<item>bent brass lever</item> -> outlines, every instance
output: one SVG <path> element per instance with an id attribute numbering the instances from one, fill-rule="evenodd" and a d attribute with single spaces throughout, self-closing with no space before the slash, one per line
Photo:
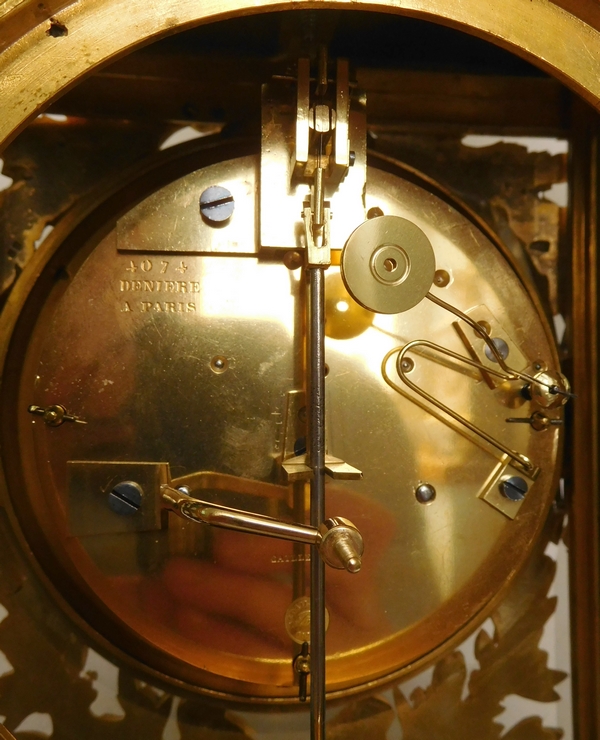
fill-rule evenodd
<path id="1" fill-rule="evenodd" d="M 351 573 L 357 573 L 361 567 L 361 559 L 364 548 L 362 536 L 358 530 L 349 520 L 339 517 L 328 519 L 319 527 L 286 522 L 259 514 L 244 511 L 196 499 L 183 492 L 164 483 L 160 489 L 164 508 L 187 520 L 231 530 L 270 537 L 298 543 L 317 546 L 322 559 L 327 564 L 336 569 L 345 569 Z"/>

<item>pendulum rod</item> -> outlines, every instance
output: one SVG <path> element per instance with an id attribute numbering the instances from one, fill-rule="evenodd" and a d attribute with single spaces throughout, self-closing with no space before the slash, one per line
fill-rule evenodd
<path id="1" fill-rule="evenodd" d="M 307 463 L 312 473 L 310 481 L 310 525 L 320 528 L 325 519 L 325 345 L 324 337 L 325 312 L 325 270 L 330 261 L 328 234 L 329 211 L 325 209 L 324 176 L 327 165 L 325 137 L 330 130 L 332 113 L 324 98 L 327 88 L 327 56 L 325 48 L 320 49 L 313 111 L 315 132 L 312 144 L 315 159 L 312 177 L 310 205 L 305 211 L 305 224 L 307 243 L 306 271 L 308 284 L 307 297 L 307 346 L 306 350 L 308 427 L 307 432 Z M 324 740 L 326 719 L 325 598 L 325 567 L 315 548 L 311 546 L 310 579 L 310 707 L 311 740 Z M 317 125 L 317 109 L 327 111 L 327 123 Z"/>
<path id="2" fill-rule="evenodd" d="M 308 409 L 307 462 L 312 471 L 310 483 L 310 525 L 319 528 L 325 520 L 325 336 L 325 264 L 316 264 L 309 258 L 307 266 L 308 285 L 307 298 L 307 333 Z M 326 618 L 325 601 L 325 566 L 313 547 L 310 565 L 310 590 L 311 596 L 310 619 L 310 692 L 311 740 L 325 740 L 326 672 L 325 643 Z M 322 134 L 316 137 L 316 152 L 317 158 L 311 191 L 311 221 L 310 226 L 312 241 L 316 249 L 327 250 L 325 223 L 323 176 L 324 172 L 324 143 Z M 319 73 L 321 83 L 326 89 L 327 81 L 327 62 L 322 58 Z"/>
<path id="3" fill-rule="evenodd" d="M 307 267 L 308 279 L 307 363 L 309 372 L 308 383 L 308 461 L 313 473 L 310 483 L 310 524 L 314 527 L 319 527 L 325 519 L 325 372 L 324 349 L 324 267 Z M 310 619 L 311 740 L 323 740 L 325 735 L 325 564 L 313 547 L 310 565 L 311 602 Z"/>
<path id="4" fill-rule="evenodd" d="M 326 188 L 337 190 L 347 173 L 350 146 L 346 125 L 349 113 L 348 66 L 339 60 L 337 64 L 336 89 L 332 95 L 329 89 L 327 53 L 323 46 L 318 53 L 318 66 L 314 87 L 310 75 L 310 64 L 307 59 L 298 63 L 298 120 L 296 143 L 296 163 L 305 178 L 310 178 L 310 203 L 304 203 L 303 216 L 305 231 L 305 272 L 307 280 L 306 321 L 307 413 L 308 419 L 306 466 L 310 475 L 310 525 L 321 529 L 325 521 L 325 475 L 328 471 L 325 440 L 325 271 L 331 262 L 330 245 L 330 204 L 325 198 Z M 311 740 L 325 740 L 326 673 L 325 640 L 325 567 L 313 546 L 310 567 L 310 684 Z M 347 565 L 360 567 L 360 559 L 349 558 Z"/>

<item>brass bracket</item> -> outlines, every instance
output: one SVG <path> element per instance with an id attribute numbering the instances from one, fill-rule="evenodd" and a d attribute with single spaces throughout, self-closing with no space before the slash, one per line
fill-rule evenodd
<path id="1" fill-rule="evenodd" d="M 327 266 L 331 263 L 329 243 L 330 245 L 330 220 L 331 218 L 330 209 L 326 207 L 323 210 L 324 218 L 324 222 L 322 230 L 321 245 L 316 242 L 313 235 L 313 213 L 311 207 L 304 207 L 303 216 L 305 230 L 307 261 L 307 265 L 312 266 Z"/>
<path id="2" fill-rule="evenodd" d="M 515 519 L 525 499 L 517 500 L 512 500 L 502 495 L 500 486 L 503 479 L 509 478 L 517 473 L 525 476 L 534 482 L 540 469 L 537 469 L 533 472 L 524 470 L 522 466 L 516 466 L 511 464 L 507 456 L 502 456 L 488 477 L 477 496 L 510 519 Z"/>
<path id="3" fill-rule="evenodd" d="M 325 456 L 325 472 L 332 478 L 336 480 L 357 480 L 362 479 L 363 475 L 360 470 L 337 458 L 327 454 Z M 305 453 L 285 460 L 282 464 L 288 483 L 304 480 L 310 480 L 313 476 L 313 470 L 307 463 L 307 457 Z"/>
<path id="4" fill-rule="evenodd" d="M 161 503 L 158 494 L 161 485 L 170 481 L 169 464 L 164 462 L 68 461 L 67 467 L 68 514 L 70 534 L 77 537 L 110 534 L 154 531 L 162 529 Z M 111 494 L 120 483 L 129 482 L 139 487 L 140 496 L 136 512 L 132 515 L 120 515 L 111 508 L 109 501 Z"/>
<path id="5" fill-rule="evenodd" d="M 322 225 L 329 230 L 326 238 L 329 248 L 341 250 L 351 232 L 365 220 L 364 190 L 366 181 L 366 131 L 365 96 L 350 85 L 347 60 L 338 60 L 336 64 L 336 87 L 332 94 L 325 95 L 321 85 L 317 95 L 317 87 L 310 75 L 309 59 L 299 59 L 297 81 L 275 79 L 262 88 L 261 162 L 260 167 L 260 244 L 262 249 L 271 250 L 307 249 L 304 203 L 311 200 L 315 170 L 323 169 L 323 197 L 335 219 Z M 316 148 L 316 140 L 327 141 L 324 149 Z M 313 264 L 324 265 L 324 255 L 320 255 Z M 324 84 L 328 81 L 325 73 Z"/>

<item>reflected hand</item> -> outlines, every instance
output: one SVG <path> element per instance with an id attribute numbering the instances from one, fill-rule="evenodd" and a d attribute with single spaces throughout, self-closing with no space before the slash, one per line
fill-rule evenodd
<path id="1" fill-rule="evenodd" d="M 305 568 L 308 574 L 308 563 L 298 562 L 299 547 L 283 541 L 242 533 L 213 529 L 212 561 L 184 557 L 170 558 L 160 575 L 140 582 L 138 591 L 141 606 L 148 616 L 188 639 L 226 652 L 263 657 L 288 657 L 290 650 L 290 639 L 285 630 L 285 613 L 295 597 L 292 585 L 293 568 Z M 381 505 L 340 487 L 332 485 L 327 487 L 327 514 L 340 511 L 357 525 L 365 540 L 366 554 L 361 572 L 354 574 L 327 568 L 326 581 L 326 604 L 330 614 L 330 625 L 327 639 L 329 652 L 351 650 L 383 637 L 390 631 L 384 611 L 379 603 L 377 577 L 378 567 L 392 539 L 394 527 L 387 510 Z M 310 559 L 310 548 L 304 547 L 305 558 Z"/>

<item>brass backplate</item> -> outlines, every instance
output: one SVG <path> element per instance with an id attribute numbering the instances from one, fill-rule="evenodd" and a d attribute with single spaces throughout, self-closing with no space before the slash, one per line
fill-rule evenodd
<path id="1" fill-rule="evenodd" d="M 210 253 L 210 248 L 174 253 L 155 238 L 160 224 L 177 224 L 181 194 L 188 186 L 192 203 L 207 180 L 194 172 L 140 203 L 111 230 L 89 234 L 80 254 L 65 259 L 64 279 L 53 283 L 42 306 L 35 294 L 49 285 L 35 280 L 40 268 L 25 278 L 22 300 L 38 306 L 35 321 L 11 348 L 10 366 L 23 368 L 6 391 L 16 398 L 14 423 L 22 464 L 5 460 L 13 506 L 33 551 L 55 553 L 41 563 L 53 585 L 99 632 L 108 634 L 118 651 L 200 691 L 255 701 L 295 702 L 294 646 L 285 629 L 285 611 L 302 593 L 309 558 L 283 543 L 224 531 L 200 534 L 193 524 L 74 537 L 65 508 L 69 460 L 117 463 L 164 460 L 175 478 L 218 503 L 301 521 L 306 514 L 304 484 L 285 485 L 281 456 L 303 421 L 290 420 L 290 393 L 303 388 L 303 274 L 277 257 L 256 257 L 258 235 L 249 228 L 237 254 Z M 388 681 L 460 637 L 488 612 L 499 591 L 523 562 L 540 529 L 553 496 L 561 429 L 536 434 L 528 425 L 506 425 L 507 410 L 519 392 L 517 385 L 500 395 L 463 367 L 418 356 L 410 376 L 442 401 L 532 459 L 542 470 L 513 520 L 478 496 L 501 462 L 497 450 L 412 395 L 391 390 L 381 376 L 382 356 L 413 339 L 426 338 L 460 353 L 466 351 L 448 313 L 427 300 L 402 315 L 367 315 L 344 290 L 337 265 L 330 268 L 326 279 L 327 301 L 327 446 L 330 453 L 363 471 L 363 479 L 328 484 L 327 515 L 345 515 L 357 525 L 365 540 L 364 565 L 358 576 L 332 571 L 327 575 L 328 641 L 327 689 L 333 694 L 353 692 Z M 368 172 L 365 206 L 415 222 L 432 244 L 437 266 L 452 273 L 452 282 L 433 291 L 465 312 L 485 304 L 515 348 L 529 363 L 542 357 L 550 369 L 557 361 L 547 326 L 504 254 L 474 224 L 422 186 L 372 167 Z M 27 414 L 27 406 L 59 403 L 88 422 L 51 428 Z M 258 164 L 258 157 L 245 157 L 222 164 L 238 193 Z M 437 490 L 436 500 L 424 506 L 414 492 L 425 481 Z M 134 250 L 136 235 L 156 247 Z M 244 197 L 255 203 L 257 189 L 249 187 Z M 206 474 L 223 483 L 206 489 Z M 126 222 L 128 251 L 120 239 Z"/>

